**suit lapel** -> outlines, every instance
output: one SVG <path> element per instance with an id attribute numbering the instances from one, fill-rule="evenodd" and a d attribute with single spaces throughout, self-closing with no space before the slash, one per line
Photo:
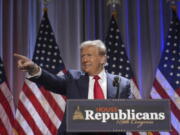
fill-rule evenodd
<path id="1" fill-rule="evenodd" d="M 113 82 L 114 78 L 113 75 L 111 75 L 107 73 L 107 98 L 112 99 L 114 99 L 116 97 L 117 89 L 117 88 L 113 86 Z"/>
<path id="2" fill-rule="evenodd" d="M 89 80 L 89 76 L 87 75 L 81 75 L 81 77 L 77 80 L 78 88 L 80 94 L 80 98 L 85 99 L 89 98 L 88 97 L 88 92 Z"/>

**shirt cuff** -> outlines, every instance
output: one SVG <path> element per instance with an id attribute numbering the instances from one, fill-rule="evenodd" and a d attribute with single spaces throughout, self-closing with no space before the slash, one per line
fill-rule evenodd
<path id="1" fill-rule="evenodd" d="M 40 68 L 39 72 L 35 73 L 37 74 L 31 75 L 28 73 L 26 74 L 26 78 L 29 79 L 35 77 L 35 78 L 39 78 L 40 77 L 42 73 L 42 69 L 40 67 L 39 70 Z"/>

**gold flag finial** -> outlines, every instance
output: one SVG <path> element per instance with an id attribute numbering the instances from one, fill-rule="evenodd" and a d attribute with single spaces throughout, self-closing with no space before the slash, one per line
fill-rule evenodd
<path id="1" fill-rule="evenodd" d="M 117 11 L 113 11 L 112 13 L 112 17 L 113 15 L 116 20 L 117 21 L 118 14 Z"/>
<path id="2" fill-rule="evenodd" d="M 43 3 L 44 7 L 44 9 L 47 8 L 48 3 L 53 0 L 38 0 Z"/>
<path id="3" fill-rule="evenodd" d="M 166 1 L 172 9 L 176 12 L 177 10 L 177 0 L 166 0 Z"/>
<path id="4" fill-rule="evenodd" d="M 47 7 L 48 3 L 52 0 L 43 0 L 44 10 L 43 8 L 44 12 L 47 12 L 48 8 Z"/>
<path id="5" fill-rule="evenodd" d="M 107 6 L 111 6 L 112 8 L 112 14 L 117 21 L 117 19 L 118 13 L 116 8 L 118 4 L 120 7 L 121 5 L 121 0 L 107 0 L 106 4 Z"/>

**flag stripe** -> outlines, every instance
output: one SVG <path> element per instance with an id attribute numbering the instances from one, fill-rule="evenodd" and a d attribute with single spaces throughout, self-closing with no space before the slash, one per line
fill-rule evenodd
<path id="1" fill-rule="evenodd" d="M 42 106 L 41 106 L 40 102 L 36 97 L 32 91 L 26 83 L 24 83 L 24 87 L 23 89 L 26 96 L 27 96 L 31 102 L 41 118 L 45 124 L 46 126 L 53 135 L 53 131 L 56 131 L 56 127 L 54 125 L 51 121 L 49 117 Z M 32 97 L 28 97 L 30 95 Z"/>
<path id="2" fill-rule="evenodd" d="M 18 106 L 19 106 L 19 110 L 24 117 L 24 118 L 28 124 L 30 126 L 32 130 L 31 131 L 35 134 L 39 135 L 43 135 L 36 124 L 36 123 L 32 117 L 32 116 L 25 107 L 22 103 L 23 103 L 25 102 L 19 101 Z M 27 127 L 22 128 L 24 129 L 24 131 L 28 134 L 33 134 L 31 133 L 30 132 L 29 130 L 27 133 Z M 21 126 L 23 126 L 23 123 L 21 123 Z M 23 94 L 22 92 L 21 94 Z"/>
<path id="3" fill-rule="evenodd" d="M 179 131 L 180 133 L 180 129 L 179 126 L 180 128 L 180 123 L 172 112 L 171 113 L 171 126 L 173 130 L 173 132 L 177 133 L 177 135 Z"/>
<path id="4" fill-rule="evenodd" d="M 160 135 L 170 135 L 170 132 L 160 132 Z"/>
<path id="5" fill-rule="evenodd" d="M 158 132 L 152 132 L 153 135 L 160 135 L 160 133 Z"/>
<path id="6" fill-rule="evenodd" d="M 173 113 L 173 112 L 171 112 L 171 127 L 173 127 L 174 130 L 173 132 L 176 132 L 177 133 L 177 130 L 179 133 L 180 131 L 179 131 L 180 129 L 179 128 L 180 127 L 180 124 L 179 122 Z M 151 96 L 153 96 L 151 98 L 153 97 L 154 99 L 161 99 L 162 98 L 161 95 L 157 92 L 154 87 L 152 88 Z M 171 111 L 173 111 L 171 110 Z M 175 127 L 175 128 L 174 128 Z"/>
<path id="7" fill-rule="evenodd" d="M 34 108 L 33 104 L 32 103 L 30 99 L 29 101 L 29 99 L 25 94 L 23 90 L 21 93 L 21 101 L 22 99 L 21 103 L 24 105 L 24 109 L 25 108 L 28 113 L 29 111 L 29 116 L 28 118 L 30 119 L 26 119 L 26 114 L 24 114 L 24 111 L 22 114 L 24 118 L 28 121 L 32 119 L 35 121 L 29 125 L 31 127 L 32 131 L 36 130 L 38 127 L 39 132 L 40 130 L 42 134 L 51 134 L 49 130 L 46 126 L 42 119 L 41 118 L 36 110 L 37 109 L 39 108 Z M 23 125 L 23 124 L 20 120 L 22 127 Z M 36 125 L 33 124 L 35 123 Z M 25 127 L 24 129 L 26 130 Z"/>
<path id="8" fill-rule="evenodd" d="M 180 123 L 172 112 L 171 113 L 171 119 L 172 125 L 171 123 L 173 130 L 174 131 L 175 131 L 179 133 L 180 133 L 180 129 L 179 126 L 180 128 Z"/>
<path id="9" fill-rule="evenodd" d="M 50 94 L 51 94 L 58 105 L 63 112 L 65 111 L 66 101 L 67 97 L 62 95 L 60 97 L 59 95 L 61 94 L 57 94 L 50 92 Z"/>
<path id="10" fill-rule="evenodd" d="M 142 99 L 141 95 L 140 94 L 139 90 L 136 83 L 135 79 L 131 79 L 131 83 L 130 81 L 131 85 L 131 92 L 136 99 Z"/>
<path id="11" fill-rule="evenodd" d="M 6 85 L 8 84 L 6 78 L 3 64 L 1 58 L 0 59 L 0 134 L 5 135 L 14 135 L 13 131 L 14 123 L 14 103 L 12 94 L 8 86 Z"/>
<path id="12" fill-rule="evenodd" d="M 177 92 L 180 97 L 180 88 L 178 88 L 177 90 L 176 88 L 176 94 Z"/>
<path id="13" fill-rule="evenodd" d="M 0 118 L 0 134 L 3 135 L 8 135 L 8 133 L 4 125 L 4 124 Z"/>
<path id="14" fill-rule="evenodd" d="M 132 135 L 140 135 L 140 133 L 138 132 L 132 132 Z"/>
<path id="15" fill-rule="evenodd" d="M 12 126 L 14 121 L 14 117 L 12 116 L 14 116 L 12 108 L 13 103 L 9 103 L 9 102 L 13 102 L 13 99 L 11 95 L 12 95 L 9 90 L 9 89 L 4 81 L 0 86 L 0 102 L 4 108 L 8 116 Z"/>
<path id="16" fill-rule="evenodd" d="M 50 104 L 47 100 L 42 93 L 42 90 L 38 88 L 36 84 L 30 81 L 27 80 L 25 81 L 30 90 L 36 98 L 37 99 L 38 99 L 41 106 L 43 106 L 43 108 L 46 113 L 51 120 L 52 124 L 53 122 L 53 125 L 57 126 L 55 127 L 58 128 L 60 121 L 56 114 L 55 114 L 54 110 L 52 110 L 51 106 L 53 106 L 53 104 L 50 105 Z M 59 124 L 56 124 L 57 123 Z"/>
<path id="17" fill-rule="evenodd" d="M 43 95 L 49 103 L 50 104 L 52 109 L 55 110 L 56 115 L 60 117 L 58 118 L 62 121 L 64 113 L 63 114 L 64 110 L 60 107 L 62 107 L 62 105 L 58 105 L 57 101 L 55 100 L 52 94 L 54 93 L 52 93 L 46 92 L 48 91 L 43 88 L 45 87 L 41 87 L 39 88 L 43 91 L 41 91 Z M 58 100 L 63 97 L 59 95 L 58 98 Z M 57 97 L 56 95 L 55 97 Z M 60 102 L 59 100 L 58 102 Z M 62 103 L 62 100 L 61 101 Z M 64 103 L 65 105 L 65 102 Z"/>
<path id="18" fill-rule="evenodd" d="M 19 135 L 26 135 L 25 132 L 17 120 L 16 118 L 14 124 L 15 122 L 15 129 L 18 134 Z M 19 112 L 20 113 L 18 109 L 16 112 L 17 114 Z M 26 126 L 26 128 L 28 127 L 30 126 Z M 22 119 L 22 114 L 21 117 Z M 25 121 L 24 119 L 23 121 Z M 24 123 L 24 125 L 25 125 L 25 124 Z"/>
<path id="19" fill-rule="evenodd" d="M 171 108 L 173 112 L 179 121 L 180 121 L 180 114 L 179 116 L 180 112 L 179 110 L 171 99 L 166 93 L 166 92 L 162 87 L 160 83 L 155 79 L 154 84 L 154 86 L 156 90 L 161 96 L 161 97 L 165 99 L 169 99 L 171 104 Z"/>
<path id="20" fill-rule="evenodd" d="M 176 94 L 177 92 L 180 97 L 180 88 L 179 88 L 175 90 L 176 92 Z"/>
<path id="21" fill-rule="evenodd" d="M 176 101 L 174 100 L 177 96 L 178 99 L 179 97 L 176 90 L 174 90 L 170 84 L 164 76 L 159 69 L 157 69 L 156 78 L 161 85 L 164 90 L 166 90 L 166 92 L 173 101 L 177 106 L 179 110 L 180 109 L 180 105 L 179 107 L 178 104 L 176 104 Z"/>
<path id="22" fill-rule="evenodd" d="M 3 124 L 4 128 L 3 128 L 7 133 L 9 135 L 12 133 L 12 129 L 13 129 L 11 124 L 9 120 L 10 120 L 7 114 L 4 109 L 4 108 L 0 103 L 0 108 L 1 112 L 0 113 L 1 117 L 1 121 Z"/>
<path id="23" fill-rule="evenodd" d="M 178 135 L 180 132 L 180 131 L 175 129 L 172 125 L 171 128 L 172 126 L 172 131 L 170 131 L 170 134 L 173 135 Z M 180 129 L 179 127 L 180 127 L 179 125 L 178 129 Z"/>

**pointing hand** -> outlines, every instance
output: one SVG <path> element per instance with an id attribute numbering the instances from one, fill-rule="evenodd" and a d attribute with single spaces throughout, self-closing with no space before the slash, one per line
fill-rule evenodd
<path id="1" fill-rule="evenodd" d="M 36 64 L 30 59 L 22 55 L 14 53 L 14 56 L 18 59 L 17 66 L 21 71 L 27 72 L 31 75 L 33 75 L 39 72 L 40 71 L 40 67 Z"/>

